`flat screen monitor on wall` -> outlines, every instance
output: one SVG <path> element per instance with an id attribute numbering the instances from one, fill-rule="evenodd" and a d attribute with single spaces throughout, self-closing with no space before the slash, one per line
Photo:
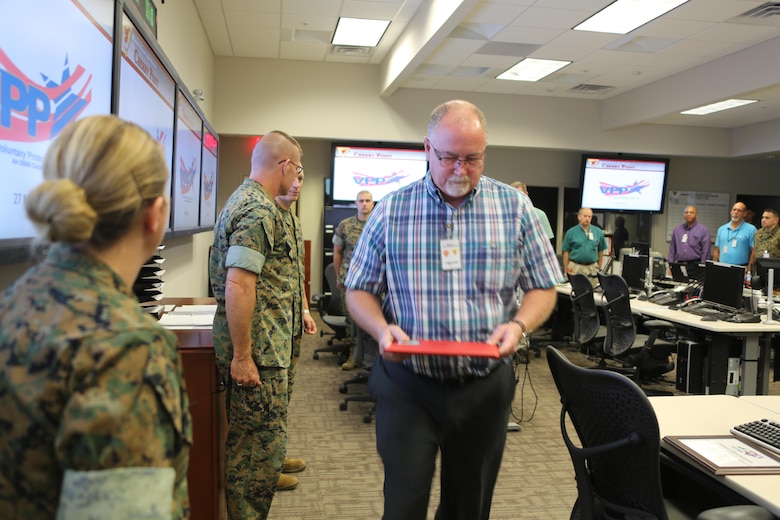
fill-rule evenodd
<path id="1" fill-rule="evenodd" d="M 47 2 L 43 9 L 39 2 L 17 2 L 4 9 L 0 21 L 0 171 L 2 175 L 2 196 L 0 200 L 0 249 L 24 247 L 36 233 L 26 215 L 24 203 L 27 193 L 42 181 L 42 160 L 51 142 L 68 123 L 90 115 L 111 113 L 114 10 L 113 2 L 93 0 Z"/>
<path id="2" fill-rule="evenodd" d="M 663 212 L 664 207 L 666 186 L 669 172 L 669 159 L 661 158 L 647 158 L 618 155 L 584 154 L 581 159 L 580 184 L 582 194 L 581 207 L 590 208 L 594 211 L 636 212 Z"/>
<path id="3" fill-rule="evenodd" d="M 427 171 L 427 159 L 422 145 L 407 144 L 342 142 L 343 143 L 333 143 L 331 159 L 330 200 L 333 204 L 353 204 L 359 192 L 365 190 L 370 191 L 375 201 L 381 200 L 385 195 L 424 177 Z"/>
<path id="4" fill-rule="evenodd" d="M 174 108 L 177 90 L 175 81 L 141 33 L 127 15 L 123 13 L 122 24 L 122 34 L 118 98 L 118 115 L 122 118 L 138 124 L 154 137 L 163 147 L 169 171 L 169 184 L 167 193 L 171 194 L 170 175 L 172 171 L 173 157 Z"/>
<path id="5" fill-rule="evenodd" d="M 200 228 L 207 229 L 213 228 L 216 219 L 217 195 L 218 146 L 219 144 L 217 135 L 205 125 L 203 139 L 200 200 Z"/>
<path id="6" fill-rule="evenodd" d="M 176 108 L 177 119 L 176 124 L 174 154 L 174 170 L 172 192 L 172 225 L 173 231 L 192 230 L 198 228 L 200 213 L 200 184 L 203 125 L 203 121 L 185 94 L 179 89 Z"/>

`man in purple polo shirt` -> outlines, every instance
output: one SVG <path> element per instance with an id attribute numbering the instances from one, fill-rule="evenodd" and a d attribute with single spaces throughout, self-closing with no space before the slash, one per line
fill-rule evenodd
<path id="1" fill-rule="evenodd" d="M 704 262 L 710 259 L 711 239 L 711 234 L 708 228 L 697 221 L 697 211 L 696 207 L 691 205 L 686 207 L 684 211 L 684 218 L 685 222 L 674 229 L 671 238 L 668 258 L 669 262 Z"/>

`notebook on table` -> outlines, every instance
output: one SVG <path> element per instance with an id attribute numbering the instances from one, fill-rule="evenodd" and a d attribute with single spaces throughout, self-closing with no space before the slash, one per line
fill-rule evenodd
<path id="1" fill-rule="evenodd" d="M 384 351 L 393 353 L 404 354 L 430 355 L 449 356 L 465 356 L 499 358 L 499 350 L 498 346 L 479 342 L 466 342 L 443 340 L 410 340 L 403 342 L 396 342 L 387 347 Z"/>

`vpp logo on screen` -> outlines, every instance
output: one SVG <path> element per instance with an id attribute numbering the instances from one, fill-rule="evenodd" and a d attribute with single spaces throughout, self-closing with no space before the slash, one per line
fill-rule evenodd
<path id="1" fill-rule="evenodd" d="M 353 181 L 359 186 L 381 186 L 393 183 L 398 183 L 409 174 L 403 175 L 399 172 L 394 172 L 389 176 L 374 176 L 353 172 Z"/>
<path id="2" fill-rule="evenodd" d="M 604 182 L 600 182 L 600 189 L 602 194 L 606 196 L 622 196 L 634 193 L 640 193 L 642 189 L 649 187 L 651 182 L 644 180 L 642 181 L 636 181 L 632 184 L 623 186 L 619 186 Z"/>
<path id="3" fill-rule="evenodd" d="M 34 142 L 47 141 L 57 136 L 66 125 L 78 117 L 92 101 L 91 75 L 79 64 L 72 73 L 66 56 L 59 83 L 41 72 L 43 84 L 36 83 L 21 71 L 0 48 L 0 139 L 21 142 Z"/>

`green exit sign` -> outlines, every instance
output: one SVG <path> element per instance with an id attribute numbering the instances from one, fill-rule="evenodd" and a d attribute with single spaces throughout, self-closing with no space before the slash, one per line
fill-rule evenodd
<path id="1" fill-rule="evenodd" d="M 129 0 L 127 3 L 133 7 L 137 15 L 139 15 L 156 38 L 157 36 L 157 25 L 156 21 L 157 17 L 157 9 L 153 1 L 154 0 Z"/>

